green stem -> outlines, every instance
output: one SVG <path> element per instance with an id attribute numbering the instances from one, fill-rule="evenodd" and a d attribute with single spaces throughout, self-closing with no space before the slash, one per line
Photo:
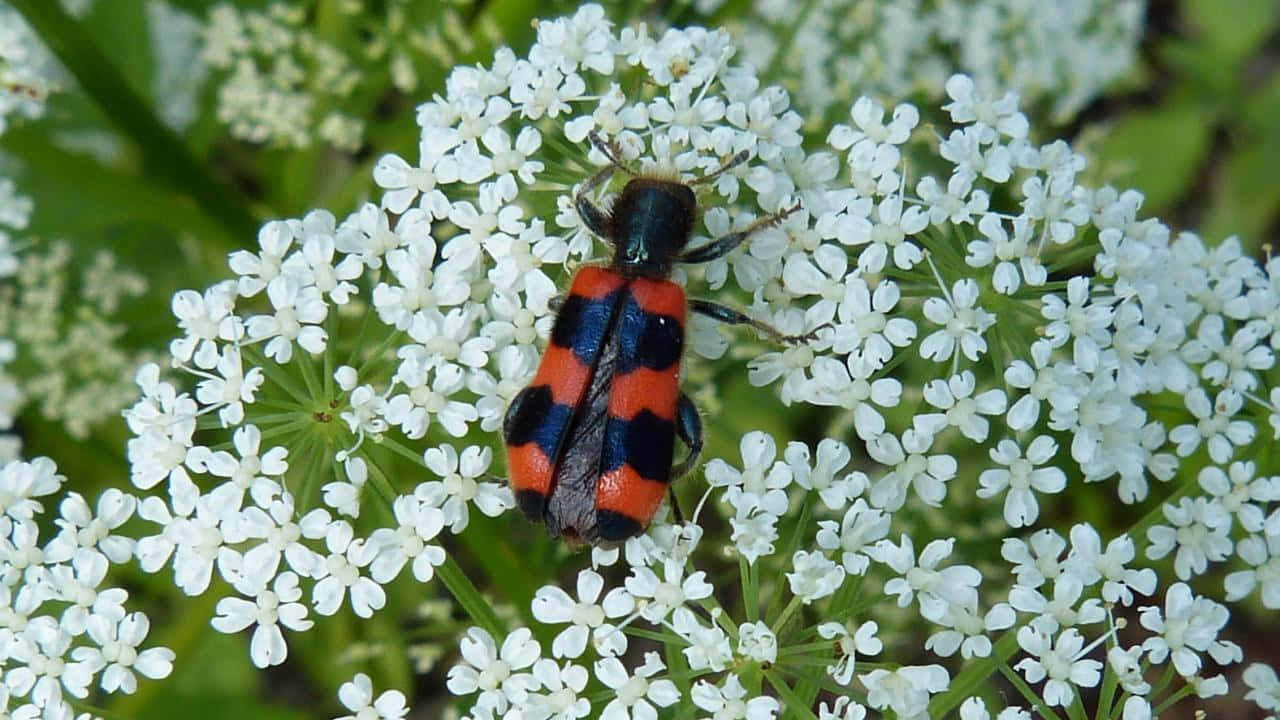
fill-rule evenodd
<path id="1" fill-rule="evenodd" d="M 755 621 L 759 619 L 759 599 L 757 595 L 758 587 L 756 568 L 755 564 L 747 562 L 746 558 L 739 556 L 739 569 L 745 610 L 748 621 Z"/>
<path id="2" fill-rule="evenodd" d="M 990 677 L 998 671 L 1019 648 L 1014 630 L 1005 632 L 993 645 L 991 656 L 980 658 L 968 663 L 964 667 L 953 679 L 947 691 L 937 696 L 930 702 L 928 713 L 930 717 L 945 717 L 970 696 L 986 685 Z"/>
<path id="3" fill-rule="evenodd" d="M 771 687 L 782 701 L 784 712 L 783 717 L 798 717 L 804 720 L 818 720 L 808 705 L 801 700 L 778 672 L 771 670 L 764 670 L 764 675 Z"/>
<path id="4" fill-rule="evenodd" d="M 451 555 L 447 554 L 445 562 L 435 570 L 437 575 L 465 612 L 482 628 L 488 632 L 498 643 L 506 634 L 506 630 L 491 606 L 480 593 Z"/>
<path id="5" fill-rule="evenodd" d="M 1153 708 L 1153 717 L 1157 717 L 1165 712 L 1175 704 L 1184 698 L 1193 694 L 1195 689 L 1188 683 L 1170 695 L 1157 706 Z"/>
<path id="6" fill-rule="evenodd" d="M 148 174 L 188 197 L 233 238 L 244 244 L 256 234 L 259 223 L 249 209 L 247 200 L 235 189 L 219 180 L 192 152 L 180 137 L 160 121 L 147 103 L 96 44 L 90 32 L 64 11 L 60 3 L 47 0 L 13 0 L 12 4 L 74 77 L 85 93 L 118 128 L 135 142 L 146 162 Z"/>
<path id="7" fill-rule="evenodd" d="M 1040 694 L 1031 688 L 1020 675 L 1004 662 L 998 664 L 999 670 L 1005 677 L 1037 711 L 1045 720 L 1058 720 L 1059 716 L 1046 704 Z"/>

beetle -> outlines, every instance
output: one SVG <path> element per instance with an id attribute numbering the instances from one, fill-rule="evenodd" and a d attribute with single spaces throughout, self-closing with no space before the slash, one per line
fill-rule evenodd
<path id="1" fill-rule="evenodd" d="M 781 342 L 796 342 L 813 336 L 787 336 L 737 310 L 704 299 L 686 299 L 683 288 L 669 279 L 675 263 L 703 263 L 725 256 L 755 232 L 778 223 L 797 209 L 798 205 L 759 220 L 745 229 L 688 250 L 698 209 L 694 188 L 747 160 L 748 152 L 739 152 L 717 170 L 690 182 L 631 171 L 623 162 L 619 146 L 591 132 L 590 140 L 610 163 L 580 186 L 574 204 L 586 228 L 612 245 L 614 252 L 608 265 L 585 265 L 576 272 L 566 296 L 553 304 L 559 306 L 549 342 L 534 379 L 513 398 L 502 424 L 511 484 L 518 506 L 533 522 L 545 522 L 550 535 L 575 543 L 614 545 L 643 532 L 669 490 L 671 481 L 693 468 L 703 445 L 701 420 L 693 401 L 677 387 L 687 312 L 692 311 L 729 324 L 750 325 Z M 588 195 L 619 170 L 630 177 L 610 211 L 602 210 Z M 684 458 L 673 466 L 674 440 L 677 435 L 688 450 Z"/>

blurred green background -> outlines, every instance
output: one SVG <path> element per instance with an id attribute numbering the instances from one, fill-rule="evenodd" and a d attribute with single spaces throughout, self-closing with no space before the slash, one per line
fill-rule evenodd
<path id="1" fill-rule="evenodd" d="M 164 131 L 129 96 L 160 107 L 156 79 L 163 62 L 142 39 L 149 21 L 145 0 L 99 0 L 76 22 L 49 0 L 11 0 L 46 37 L 53 37 L 84 90 L 54 93 L 40 122 L 15 122 L 0 138 L 0 175 L 12 177 L 37 202 L 29 230 L 40 239 L 67 239 L 81 261 L 105 247 L 148 279 L 148 291 L 122 308 L 126 345 L 164 351 L 175 325 L 165 309 L 175 289 L 204 287 L 225 277 L 227 252 L 256 245 L 257 223 L 327 207 L 340 217 L 375 195 L 371 166 L 386 151 L 411 159 L 418 153 L 414 105 L 442 89 L 449 66 L 487 61 L 499 41 L 521 51 L 534 39 L 532 20 L 573 11 L 574 3 L 503 0 L 488 2 L 371 2 L 354 24 L 336 1 L 305 3 L 307 23 L 318 37 L 356 58 L 368 53 L 395 11 L 410 42 L 412 28 L 436 24 L 442 12 L 451 18 L 443 48 L 427 44 L 413 58 L 419 83 L 411 93 L 395 89 L 386 63 L 371 63 L 344 109 L 367 122 L 364 146 L 347 153 L 317 142 L 304 149 L 254 146 L 231 138 L 212 113 L 217 83 L 204 82 L 195 100 L 200 111 L 180 135 Z M 1211 245 L 1234 233 L 1259 257 L 1280 238 L 1280 7 L 1273 0 L 1156 0 L 1147 7 L 1138 67 L 1060 128 L 1037 117 L 1038 140 L 1065 137 L 1089 157 L 1088 182 L 1140 189 L 1147 197 L 1143 214 L 1161 216 L 1174 230 L 1197 229 Z M 218 635 L 207 624 L 220 591 L 194 599 L 179 596 L 165 573 L 150 577 L 135 569 L 119 580 L 153 620 L 151 642 L 169 646 L 179 655 L 173 677 L 163 682 L 144 681 L 135 696 L 116 698 L 108 708 L 114 718 L 313 718 L 339 714 L 334 690 L 359 669 L 373 669 L 376 688 L 416 688 L 414 717 L 436 717 L 445 707 L 441 667 L 414 678 L 408 645 L 439 640 L 439 652 L 451 655 L 458 630 L 468 624 L 447 602 L 439 582 L 424 588 L 403 580 L 390 587 L 389 607 L 419 608 L 420 625 L 405 627 L 390 612 L 359 623 L 343 612 L 303 636 L 291 635 L 287 664 L 263 673 L 247 661 L 247 637 Z M 557 565 L 558 549 L 528 527 L 514 544 L 486 542 L 483 537 L 511 533 L 510 524 L 473 515 L 463 554 L 482 588 L 503 601 L 529 597 Z M 19 421 L 27 456 L 51 455 L 74 488 L 89 497 L 129 477 L 122 451 L 127 434 L 122 422 L 110 422 L 79 441 L 31 411 Z M 704 457 L 737 457 L 737 437 L 749 429 L 781 430 L 788 423 L 806 424 L 802 416 L 766 419 L 732 410 L 751 401 L 742 372 L 715 379 L 725 386 L 722 431 L 712 436 Z M 606 3 L 614 20 L 713 22 L 744 12 L 745 2 L 730 2 L 706 18 L 684 3 Z M 179 0 L 172 5 L 203 18 L 213 2 Z"/>

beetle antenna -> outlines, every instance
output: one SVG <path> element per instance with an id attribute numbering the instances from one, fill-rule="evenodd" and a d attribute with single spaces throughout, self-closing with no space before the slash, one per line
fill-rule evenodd
<path id="1" fill-rule="evenodd" d="M 635 175 L 634 171 L 627 167 L 622 157 L 622 153 L 621 148 L 615 139 L 605 140 L 595 131 L 593 130 L 589 132 L 588 136 L 592 144 L 609 159 L 610 163 L 618 169 L 629 175 Z"/>
<path id="2" fill-rule="evenodd" d="M 688 183 L 691 186 L 702 184 L 713 180 L 725 172 L 747 161 L 749 157 L 749 151 L 744 149 L 737 153 L 719 168 L 713 172 L 693 180 Z"/>

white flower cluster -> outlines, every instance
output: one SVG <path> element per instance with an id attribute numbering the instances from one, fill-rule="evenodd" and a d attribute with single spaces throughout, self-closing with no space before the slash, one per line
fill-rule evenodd
<path id="1" fill-rule="evenodd" d="M 204 33 L 203 60 L 216 70 L 229 73 L 218 88 L 218 117 L 237 139 L 285 147 L 305 148 L 317 139 L 347 151 L 359 146 L 363 133 L 363 120 L 341 111 L 341 102 L 350 96 L 359 81 L 359 71 L 345 54 L 328 44 L 303 25 L 305 9 L 276 1 L 263 10 L 242 10 L 226 2 L 212 7 Z"/>
<path id="2" fill-rule="evenodd" d="M 137 394 L 129 378 L 147 355 L 129 351 L 122 340 L 127 327 L 118 319 L 121 305 L 145 293 L 147 281 L 134 271 L 119 266 L 113 253 L 101 250 L 74 275 L 76 264 L 72 245 L 60 242 L 44 247 L 27 247 L 12 257 L 12 264 L 0 268 L 0 377 L 12 378 L 9 390 L 0 391 L 0 431 L 11 429 L 16 413 L 28 402 L 35 403 L 44 419 L 61 424 L 72 437 L 84 439 L 95 426 L 114 418 Z M 0 457 L 11 459 L 16 457 L 17 444 L 7 444 Z M 8 181 L 0 181 L 1 194 Z"/>
<path id="3" fill-rule="evenodd" d="M 0 676 L 0 711 L 10 717 L 77 718 L 69 699 L 85 699 L 95 684 L 105 693 L 135 693 L 138 674 L 155 680 L 170 675 L 175 654 L 164 646 L 142 649 L 151 625 L 145 613 L 126 610 L 127 590 L 106 584 L 109 567 L 131 561 L 136 541 L 120 533 L 120 527 L 135 514 L 136 498 L 115 488 L 103 492 L 93 507 L 75 491 L 62 494 L 54 537 L 41 540 L 40 529 L 43 500 L 60 495 L 66 480 L 47 457 L 30 461 L 12 460 L 0 467 Z"/>
<path id="4" fill-rule="evenodd" d="M 0 135 L 13 120 L 9 116 L 25 119 L 35 119 L 42 116 L 49 93 L 58 87 L 61 69 L 47 49 L 18 12 L 4 2 L 0 2 Z"/>
<path id="5" fill-rule="evenodd" d="M 649 717 L 684 698 L 716 718 L 772 718 L 792 682 L 819 665 L 848 692 L 821 715 L 856 719 L 869 709 L 917 717 L 975 658 L 1026 653 L 1015 665 L 1049 705 L 1070 705 L 1105 672 L 1121 677 L 1126 717 L 1139 718 L 1180 688 L 1146 685 L 1141 668 L 1165 665 L 1202 697 L 1227 691 L 1226 681 L 1203 668 L 1241 661 L 1240 648 L 1217 638 L 1229 616 L 1226 605 L 1165 582 L 1163 604 L 1140 608 L 1140 632 L 1108 617 L 1106 604 L 1132 605 L 1161 589 L 1155 572 L 1134 563 L 1168 556 L 1184 581 L 1237 556 L 1251 567 L 1228 575 L 1225 600 L 1276 599 L 1277 481 L 1244 460 L 1269 428 L 1280 434 L 1280 393 L 1267 386 L 1280 336 L 1280 265 L 1261 267 L 1230 240 L 1214 248 L 1139 216 L 1141 195 L 1080 185 L 1084 159 L 1064 143 L 1034 144 L 1014 93 L 991 94 L 965 74 L 945 80 L 951 128 L 935 152 L 916 145 L 918 108 L 859 99 L 818 150 L 807 150 L 789 95 L 737 61 L 727 32 L 611 27 L 600 7 L 588 4 L 571 17 L 541 22 L 527 58 L 500 49 L 489 67 L 456 67 L 440 95 L 418 107 L 419 158 L 381 157 L 373 173 L 383 195 L 340 220 L 324 210 L 263 226 L 257 251 L 232 254 L 234 279 L 172 299 L 182 336 L 170 344 L 171 366 L 194 378 L 191 392 L 148 364 L 136 377 L 144 397 L 126 413 L 133 484 L 144 492 L 137 515 L 155 527 L 133 550 L 145 571 L 168 569 L 185 593 L 205 593 L 217 573 L 237 594 L 219 601 L 214 626 L 225 633 L 253 628 L 249 657 L 264 668 L 286 659 L 285 629 L 299 633 L 346 604 L 362 618 L 384 607 L 388 585 L 408 566 L 420 582 L 447 571 L 441 532 L 464 533 L 475 510 L 494 517 L 514 506 L 509 488 L 488 476 L 505 407 L 532 375 L 566 266 L 598 256 L 568 191 L 605 159 L 582 142 L 592 130 L 617 141 L 629 165 L 692 181 L 745 150 L 750 159 L 708 182 L 695 247 L 799 203 L 801 208 L 725 257 L 674 276 L 736 298 L 754 318 L 811 341 L 755 354 L 746 372 L 750 384 L 775 387 L 782 403 L 834 407 L 838 424 L 814 447 L 753 432 L 741 439 L 742 468 L 714 459 L 705 473 L 732 535 L 723 544 L 703 538 L 700 526 L 657 523 L 647 535 L 592 558 L 627 578 L 612 590 L 594 569 L 579 572 L 575 596 L 548 585 L 529 608 L 539 623 L 566 625 L 545 650 L 525 628 L 498 638 L 491 627 L 468 632 L 448 685 L 471 700 L 473 717 Z M 1091 482 L 1126 505 L 1163 497 L 1164 524 L 1109 539 L 1083 522 L 1064 535 L 1043 526 L 1042 503 L 1068 509 L 1061 494 Z M 921 519 L 947 506 L 977 507 L 1007 534 L 1000 561 Z M 857 671 L 854 657 L 880 654 L 886 631 L 925 627 L 936 663 Z M 404 701 L 358 678 L 344 688 L 342 702 L 361 717 L 404 715 Z M 743 606 L 727 611 L 708 577 L 727 553 L 737 560 Z M 692 316 L 688 345 L 709 359 L 728 352 L 727 330 Z M 635 638 L 665 638 L 689 670 L 668 671 L 672 658 L 630 647 Z M 1184 395 L 1187 413 L 1151 411 L 1168 392 Z M 427 479 L 386 470 L 387 454 L 416 464 Z M 856 602 L 877 581 L 896 603 Z M 386 506 L 386 527 L 361 508 L 370 497 Z M 593 706 L 592 677 L 613 699 Z M 918 160 L 929 174 L 908 176 Z"/>
<path id="6" fill-rule="evenodd" d="M 17 191 L 14 181 L 0 176 L 0 463 L 20 457 L 20 438 L 12 432 L 18 415 L 28 403 L 36 403 L 42 418 L 61 424 L 71 436 L 82 440 L 93 427 L 118 416 L 118 412 L 137 396 L 130 378 L 142 359 L 126 350 L 121 339 L 126 329 L 117 316 L 122 304 L 144 293 L 147 283 L 138 273 L 118 267 L 114 254 L 101 250 L 75 275 L 72 245 L 60 242 L 43 247 L 25 235 L 34 202 Z"/>
<path id="7" fill-rule="evenodd" d="M 362 146 L 365 128 L 362 113 L 370 109 L 381 81 L 405 95 L 417 89 L 425 71 L 454 65 L 458 53 L 469 51 L 475 40 L 468 32 L 463 10 L 448 3 L 417 4 L 400 2 L 380 4 L 344 2 L 331 9 L 338 16 L 320 33 L 308 25 L 313 19 L 302 5 L 276 0 L 262 9 L 242 9 L 228 2 L 213 5 L 203 26 L 202 60 L 217 70 L 218 117 L 238 139 L 288 148 L 304 148 L 320 142 L 350 153 Z M 179 85 L 184 92 L 201 83 L 204 68 L 197 64 L 189 68 L 187 77 L 158 78 Z M 185 52 L 189 49 L 171 33 L 156 44 L 166 53 Z M 153 18 L 185 32 L 187 22 L 175 10 Z M 181 112 L 181 106 L 165 108 L 170 112 Z"/>
<path id="8" fill-rule="evenodd" d="M 954 72 L 965 72 L 988 95 L 1016 89 L 1027 104 L 1041 107 L 1056 123 L 1068 120 L 1100 92 L 1133 68 L 1146 5 L 1145 0 L 1054 0 L 1030 3 L 1025 0 L 961 0 L 943 3 L 872 0 L 828 0 L 806 3 L 754 0 L 752 13 L 727 21 L 748 61 L 768 71 L 767 76 L 793 78 L 797 105 L 816 119 L 862 95 L 880 98 L 940 97 L 945 80 Z M 698 6 L 705 11 L 723 2 L 700 0 Z"/>

